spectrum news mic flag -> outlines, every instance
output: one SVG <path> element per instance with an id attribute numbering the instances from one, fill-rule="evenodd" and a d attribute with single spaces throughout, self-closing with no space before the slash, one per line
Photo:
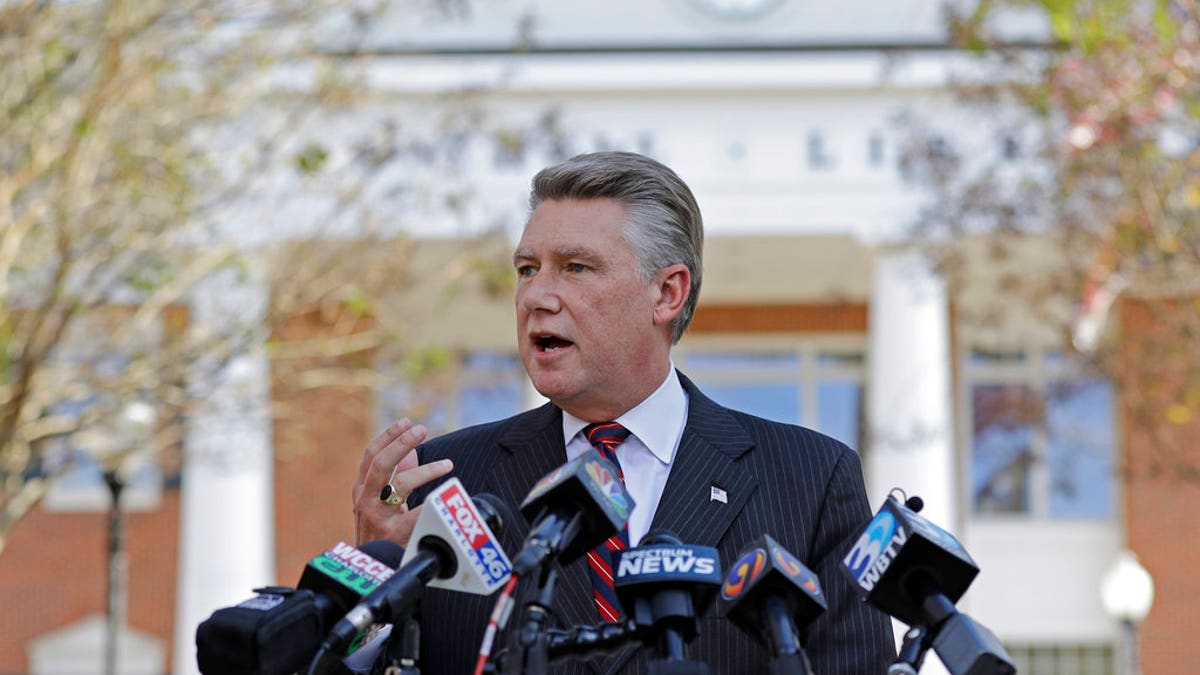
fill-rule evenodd
<path id="1" fill-rule="evenodd" d="M 684 660 L 684 645 L 699 636 L 699 617 L 708 609 L 721 585 L 721 571 L 718 551 L 712 547 L 684 544 L 675 534 L 662 530 L 647 533 L 636 548 L 617 552 L 614 563 L 614 587 L 624 612 L 634 622 L 647 644 L 658 644 L 661 660 L 650 663 L 650 672 L 662 672 L 707 674 L 707 665 L 701 662 Z"/>
<path id="2" fill-rule="evenodd" d="M 655 530 L 645 536 L 637 547 L 616 553 L 614 586 L 626 618 L 620 621 L 593 625 L 579 625 L 567 630 L 549 629 L 548 651 L 551 663 L 571 658 L 584 659 L 607 656 L 633 642 L 670 648 L 662 642 L 678 642 L 669 633 L 673 631 L 687 643 L 699 634 L 698 618 L 707 610 L 721 582 L 719 555 L 715 548 L 683 544 L 668 530 Z M 669 668 L 688 669 L 688 664 L 670 663 Z M 663 661 L 650 663 L 652 669 L 664 665 Z"/>
<path id="3" fill-rule="evenodd" d="M 255 596 L 233 607 L 218 609 L 197 628 L 196 638 L 198 668 L 204 675 L 289 675 L 308 664 L 329 628 L 357 602 L 387 580 L 405 555 L 403 547 L 390 541 L 371 541 L 358 548 L 342 542 L 315 557 L 307 564 L 296 589 L 281 587 L 254 588 Z"/>
<path id="4" fill-rule="evenodd" d="M 985 627 L 957 610 L 955 606 L 979 572 L 979 567 L 954 536 L 921 516 L 890 494 L 844 559 L 842 570 L 868 602 L 914 628 L 908 639 L 920 639 L 921 645 L 902 645 L 899 659 L 889 673 L 916 673 L 926 649 L 931 645 L 951 675 L 1008 675 L 1016 672 L 1011 660 L 995 635 Z M 920 509 L 920 499 L 913 497 L 906 502 Z"/>
<path id="5" fill-rule="evenodd" d="M 471 499 L 458 478 L 451 478 L 440 485 L 426 497 L 399 569 L 351 609 L 331 630 L 322 647 L 331 650 L 339 649 L 372 624 L 393 621 L 403 616 L 415 606 L 426 586 L 479 595 L 491 595 L 511 577 L 512 567 L 499 542 L 499 537 L 511 515 L 502 501 L 492 495 L 480 494 Z"/>
<path id="6" fill-rule="evenodd" d="M 811 667 L 800 643 L 798 629 L 810 623 L 828 608 L 817 576 L 771 537 L 765 534 L 744 550 L 735 563 L 731 565 L 721 590 L 724 613 L 737 627 L 765 646 L 772 655 L 771 674 L 810 675 Z"/>

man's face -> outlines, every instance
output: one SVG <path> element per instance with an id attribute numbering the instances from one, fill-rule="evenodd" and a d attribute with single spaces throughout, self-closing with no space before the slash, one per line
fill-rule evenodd
<path id="1" fill-rule="evenodd" d="M 677 313 L 672 296 L 680 275 L 686 290 L 687 271 L 673 265 L 649 283 L 643 281 L 633 250 L 622 235 L 626 214 L 624 205 L 612 199 L 583 200 L 546 200 L 535 209 L 513 256 L 518 277 L 515 295 L 519 348 L 523 363 L 537 390 L 567 411 L 587 421 L 611 420 L 640 402 L 660 385 L 666 374 L 670 344 L 669 321 Z"/>

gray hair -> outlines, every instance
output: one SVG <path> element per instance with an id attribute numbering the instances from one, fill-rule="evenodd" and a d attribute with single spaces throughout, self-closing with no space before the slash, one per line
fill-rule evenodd
<path id="1" fill-rule="evenodd" d="M 662 163 L 639 154 L 627 152 L 599 152 L 579 155 L 540 171 L 532 180 L 530 207 L 535 210 L 544 200 L 611 198 L 625 204 L 628 214 L 623 235 L 636 254 L 644 282 L 649 283 L 660 270 L 672 264 L 684 263 L 691 275 L 689 294 L 681 311 L 672 321 L 672 343 L 677 343 L 692 320 L 700 290 L 702 271 L 703 227 L 701 214 L 692 192 L 676 173 Z"/>

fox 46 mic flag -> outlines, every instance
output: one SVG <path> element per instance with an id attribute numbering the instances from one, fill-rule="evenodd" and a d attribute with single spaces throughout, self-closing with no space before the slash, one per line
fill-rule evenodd
<path id="1" fill-rule="evenodd" d="M 428 537 L 449 543 L 457 562 L 457 572 L 448 578 L 435 577 L 428 582 L 429 587 L 481 595 L 489 595 L 500 588 L 511 576 L 512 567 L 497 538 L 458 479 L 451 478 L 440 485 L 425 498 L 420 516 L 410 539 L 410 544 L 402 561 L 401 567 L 410 562 L 421 550 L 420 542 Z"/>

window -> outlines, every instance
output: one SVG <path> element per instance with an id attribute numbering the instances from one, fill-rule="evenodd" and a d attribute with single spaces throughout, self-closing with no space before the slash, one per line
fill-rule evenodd
<path id="1" fill-rule="evenodd" d="M 1005 645 L 1018 674 L 1026 675 L 1115 675 L 1113 646 L 1106 644 L 1051 644 L 1049 645 Z"/>
<path id="2" fill-rule="evenodd" d="M 432 437 L 464 427 L 502 419 L 524 410 L 524 395 L 527 379 L 517 354 L 482 351 L 462 355 L 448 368 L 414 383 L 402 383 L 385 389 L 378 398 L 377 417 L 381 427 L 401 417 L 409 417 L 425 425 Z"/>
<path id="3" fill-rule="evenodd" d="M 676 356 L 676 365 L 708 396 L 722 405 L 776 421 L 806 426 L 823 432 L 857 449 L 861 438 L 860 431 L 863 420 L 863 387 L 865 364 L 860 350 L 826 348 L 810 346 L 766 346 L 757 350 L 740 346 L 733 348 L 680 348 Z"/>
<path id="4" fill-rule="evenodd" d="M 885 148 L 883 135 L 878 132 L 874 132 L 869 135 L 868 140 L 868 165 L 874 168 L 879 168 L 884 165 L 885 157 Z"/>
<path id="5" fill-rule="evenodd" d="M 740 341 L 738 348 L 677 348 L 674 363 L 708 395 L 720 404 L 773 420 L 812 427 L 857 449 L 862 434 L 865 361 L 861 350 L 855 348 L 803 346 L 745 348 Z M 377 420 L 380 427 L 406 415 L 428 427 L 432 436 L 472 425 L 501 419 L 524 410 L 527 377 L 517 355 L 503 352 L 474 352 L 461 355 L 451 366 L 417 383 L 402 383 L 385 389 L 377 399 Z"/>
<path id="6" fill-rule="evenodd" d="M 980 514 L 1017 514 L 1057 518 L 1112 518 L 1115 498 L 1113 397 L 1111 384 L 1055 352 L 988 352 L 977 350 L 970 353 L 964 369 L 965 400 L 969 410 L 969 482 L 974 513 Z"/>
<path id="7" fill-rule="evenodd" d="M 807 163 L 809 168 L 813 170 L 825 170 L 832 169 L 834 165 L 834 160 L 828 153 L 823 133 L 819 131 L 810 131 L 807 138 Z"/>

